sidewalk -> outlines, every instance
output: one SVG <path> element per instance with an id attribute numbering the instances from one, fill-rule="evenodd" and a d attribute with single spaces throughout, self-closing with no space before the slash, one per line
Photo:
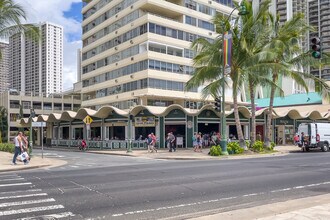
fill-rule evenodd
<path id="1" fill-rule="evenodd" d="M 152 153 L 148 153 L 147 149 L 132 150 L 129 154 L 126 150 L 93 150 L 87 151 L 90 153 L 105 154 L 123 156 L 127 156 L 147 158 L 154 159 L 178 160 L 207 160 L 214 159 L 212 160 L 221 159 L 242 159 L 260 157 L 269 157 L 285 155 L 293 151 L 299 151 L 300 149 L 295 146 L 279 146 L 274 149 L 278 152 L 266 154 L 262 154 L 252 153 L 241 155 L 235 155 L 216 157 L 208 155 L 209 148 L 201 150 L 203 152 L 194 152 L 193 149 L 186 149 L 178 148 L 176 152 L 169 152 L 168 149 L 159 149 L 157 153 L 156 152 Z"/>
<path id="2" fill-rule="evenodd" d="M 61 166 L 67 163 L 67 161 L 50 158 L 45 158 L 47 157 L 42 158 L 38 156 L 32 156 L 30 163 L 26 165 L 25 166 L 23 162 L 17 161 L 17 165 L 12 165 L 12 163 L 13 153 L 9 153 L 0 151 L 0 172 L 16 171 L 28 169 L 33 169 L 45 167 L 52 167 Z"/>
<path id="3" fill-rule="evenodd" d="M 322 195 L 292 200 L 264 205 L 256 207 L 249 208 L 236 210 L 217 214 L 195 218 L 191 218 L 190 220 L 216 220 L 220 219 L 229 220 L 233 220 L 242 219 L 242 216 L 244 216 L 244 220 L 250 220 L 254 219 L 259 220 L 326 220 L 330 219 L 330 193 Z"/>

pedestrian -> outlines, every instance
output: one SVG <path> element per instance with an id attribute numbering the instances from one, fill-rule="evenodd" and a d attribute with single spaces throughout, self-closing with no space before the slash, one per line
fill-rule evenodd
<path id="1" fill-rule="evenodd" d="M 256 140 L 258 141 L 262 141 L 262 138 L 260 133 L 258 132 L 256 136 Z"/>
<path id="2" fill-rule="evenodd" d="M 17 165 L 16 161 L 17 157 L 17 156 L 21 154 L 22 151 L 23 153 L 23 147 L 22 145 L 23 141 L 22 136 L 22 132 L 18 132 L 18 135 L 14 138 L 15 150 L 12 162 L 13 165 Z"/>
<path id="3" fill-rule="evenodd" d="M 194 132 L 194 136 L 193 134 L 192 138 L 194 150 L 196 152 L 198 148 L 197 137 L 197 132 Z"/>
<path id="4" fill-rule="evenodd" d="M 198 151 L 201 152 L 202 152 L 202 135 L 200 131 L 197 135 L 197 139 Z"/>
<path id="5" fill-rule="evenodd" d="M 147 140 L 148 148 L 148 152 L 153 153 L 155 150 L 157 153 L 157 149 L 155 148 L 156 144 L 156 137 L 152 132 L 150 135 L 149 133 Z"/>
<path id="6" fill-rule="evenodd" d="M 209 134 L 205 133 L 203 136 L 203 144 L 205 148 L 209 146 Z"/>
<path id="7" fill-rule="evenodd" d="M 175 153 L 176 149 L 175 142 L 175 137 L 173 133 L 171 131 L 168 135 L 168 140 L 170 144 L 170 147 L 169 152 L 173 152 L 174 151 Z"/>
<path id="8" fill-rule="evenodd" d="M 217 146 L 217 136 L 215 131 L 211 137 L 211 142 L 212 146 Z"/>
<path id="9" fill-rule="evenodd" d="M 299 143 L 299 135 L 296 133 L 293 139 L 294 141 L 294 145 L 298 145 Z"/>

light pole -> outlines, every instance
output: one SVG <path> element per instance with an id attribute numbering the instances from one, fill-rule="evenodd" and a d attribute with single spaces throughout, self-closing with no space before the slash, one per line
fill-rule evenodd
<path id="1" fill-rule="evenodd" d="M 32 140 L 33 136 L 32 132 L 33 134 L 32 120 L 35 116 L 35 113 L 33 108 L 31 108 L 30 111 L 30 129 L 29 140 L 30 138 L 29 142 L 31 151 L 30 153 L 32 156 L 33 144 L 33 138 Z"/>
<path id="2" fill-rule="evenodd" d="M 131 153 L 132 151 L 132 145 L 131 147 L 132 143 L 132 139 L 131 135 L 132 137 L 131 131 L 131 127 L 132 127 L 131 123 L 133 116 L 131 114 L 131 110 L 129 111 L 128 120 L 128 146 L 127 153 Z"/>
<path id="3" fill-rule="evenodd" d="M 226 126 L 225 104 L 225 74 L 226 70 L 230 72 L 231 70 L 231 43 L 232 35 L 229 30 L 228 32 L 222 34 L 223 49 L 223 72 L 222 91 L 222 95 L 221 112 L 222 110 L 221 119 L 221 137 L 220 144 L 222 148 L 222 152 L 224 155 L 228 155 L 227 147 Z M 246 7 L 242 2 L 239 6 L 234 8 L 229 15 L 224 23 L 225 26 L 227 22 L 228 22 L 233 12 L 237 9 L 239 10 L 239 15 L 244 15 L 248 14 Z"/>

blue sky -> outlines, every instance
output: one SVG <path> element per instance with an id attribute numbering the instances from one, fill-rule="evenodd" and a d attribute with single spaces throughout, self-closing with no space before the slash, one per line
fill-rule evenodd
<path id="1" fill-rule="evenodd" d="M 64 17 L 69 18 L 71 18 L 81 23 L 82 21 L 82 16 L 81 12 L 82 8 L 82 3 L 80 2 L 76 3 L 72 3 L 70 10 L 66 11 L 64 11 Z M 67 40 L 72 41 L 76 41 L 81 39 L 81 34 L 68 34 L 69 39 Z"/>

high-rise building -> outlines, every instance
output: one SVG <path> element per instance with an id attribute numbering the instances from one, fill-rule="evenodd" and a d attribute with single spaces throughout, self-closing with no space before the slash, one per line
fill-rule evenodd
<path id="1" fill-rule="evenodd" d="M 123 109 L 127 109 L 132 105 L 165 106 L 176 104 L 189 108 L 198 108 L 204 104 L 198 88 L 185 92 L 186 83 L 194 72 L 192 59 L 195 53 L 191 50 L 191 42 L 201 37 L 211 41 L 217 36 L 212 20 L 216 12 L 229 15 L 233 8 L 233 0 L 170 0 L 166 1 L 152 0 L 147 1 L 141 0 L 93 0 L 85 2 L 82 10 L 83 16 L 83 25 L 82 72 L 82 87 L 83 99 L 82 106 L 97 109 L 104 105 L 111 105 Z M 225 100 L 232 101 L 231 91 L 229 91 Z"/>
<path id="2" fill-rule="evenodd" d="M 1 55 L 0 60 L 0 93 L 5 91 L 9 89 L 9 44 L 7 43 L 0 42 L 0 51 Z"/>
<path id="3" fill-rule="evenodd" d="M 16 34 L 10 37 L 10 66 L 9 70 L 10 74 L 11 88 L 24 92 L 29 92 L 49 94 L 62 92 L 63 88 L 62 78 L 63 72 L 63 29 L 61 26 L 47 22 L 40 24 L 39 25 L 41 36 L 39 41 L 31 39 L 19 34 Z"/>

